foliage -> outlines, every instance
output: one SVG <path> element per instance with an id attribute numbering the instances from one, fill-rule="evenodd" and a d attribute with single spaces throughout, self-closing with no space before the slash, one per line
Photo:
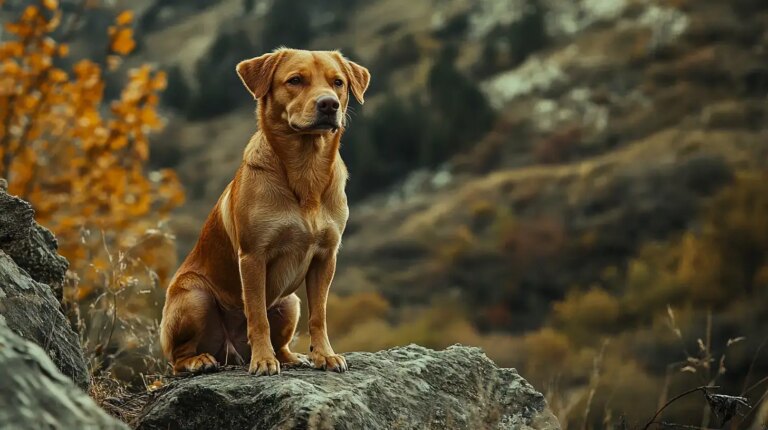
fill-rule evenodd
<path id="1" fill-rule="evenodd" d="M 554 304 L 550 328 L 529 336 L 527 365 L 547 359 L 538 358 L 539 351 L 560 351 L 548 354 L 568 361 L 549 368 L 567 369 L 560 376 L 565 379 L 578 377 L 578 357 L 594 347 L 600 336 L 611 336 L 614 340 L 601 365 L 602 372 L 613 377 L 603 379 L 591 395 L 588 389 L 581 394 L 581 403 L 591 399 L 590 426 L 600 426 L 600 418 L 609 419 L 612 411 L 618 411 L 636 420 L 651 412 L 649 404 L 642 410 L 631 407 L 627 391 L 647 390 L 650 396 L 656 390 L 660 405 L 665 404 L 668 393 L 684 391 L 695 385 L 722 385 L 724 390 L 757 406 L 763 399 L 765 375 L 768 370 L 760 359 L 764 340 L 758 334 L 768 326 L 764 313 L 765 287 L 764 268 L 768 259 L 768 238 L 765 221 L 768 217 L 768 183 L 765 172 L 740 172 L 732 183 L 714 196 L 705 207 L 698 221 L 681 234 L 666 241 L 645 243 L 624 269 L 609 268 L 604 271 L 600 283 L 585 290 L 574 290 L 563 300 Z M 715 417 L 706 412 L 694 400 L 677 402 L 662 418 L 686 424 L 699 424 L 706 428 Z M 578 424 L 587 418 L 581 416 L 581 407 L 569 409 L 563 418 L 566 423 Z M 714 406 L 729 399 L 713 395 L 707 399 Z M 628 359 L 637 361 L 633 370 L 622 369 Z M 719 414 L 733 419 L 732 408 Z M 531 369 L 531 378 L 542 378 L 536 369 Z M 736 424 L 749 422 L 748 417 L 737 417 Z"/>
<path id="2" fill-rule="evenodd" d="M 496 117 L 485 97 L 471 80 L 458 71 L 455 65 L 456 51 L 451 47 L 447 47 L 431 67 L 426 78 L 427 92 L 424 97 L 403 98 L 395 95 L 387 95 L 372 115 L 366 111 L 361 117 L 354 117 L 346 141 L 351 143 L 342 147 L 342 154 L 352 172 L 357 172 L 357 176 L 353 176 L 348 187 L 348 194 L 354 199 L 381 189 L 401 180 L 409 171 L 424 167 L 434 168 L 456 154 L 468 148 L 490 130 Z"/>
<path id="3" fill-rule="evenodd" d="M 112 306 L 99 304 L 104 296 L 115 298 L 128 288 L 145 289 L 166 276 L 175 264 L 172 237 L 154 228 L 160 218 L 182 203 L 184 194 L 172 170 L 146 171 L 149 155 L 149 134 L 163 127 L 158 111 L 159 93 L 166 85 L 165 74 L 145 65 L 129 71 L 124 86 L 117 100 L 104 100 L 105 76 L 119 68 L 121 58 L 135 49 L 132 26 L 133 16 L 129 11 L 119 14 L 109 30 L 106 65 L 83 59 L 73 64 L 71 73 L 61 68 L 70 46 L 54 39 L 63 17 L 56 0 L 44 0 L 23 10 L 18 21 L 6 24 L 5 31 L 16 38 L 0 44 L 0 175 L 8 179 L 10 193 L 19 195 L 33 204 L 38 222 L 54 231 L 59 240 L 60 252 L 71 261 L 71 287 L 68 299 L 87 304 L 85 324 L 95 323 L 90 313 L 105 314 Z M 119 299 L 122 314 L 139 313 L 148 301 L 157 300 L 156 294 L 137 294 Z M 107 340 L 92 341 L 91 347 L 102 350 L 115 347 Z M 110 317 L 114 331 L 118 311 L 113 307 Z M 66 38 L 71 29 L 64 29 L 62 38 Z"/>
<path id="4" fill-rule="evenodd" d="M 547 35 L 545 21 L 546 10 L 541 0 L 534 0 L 527 3 L 521 18 L 510 24 L 498 27 L 487 36 L 484 44 L 482 57 L 486 60 L 478 64 L 475 71 L 482 76 L 489 75 L 497 71 L 515 67 L 523 62 L 532 54 L 546 47 L 549 42 L 549 36 Z"/>
<path id="5" fill-rule="evenodd" d="M 307 49 L 307 45 L 311 37 L 310 6 L 313 2 L 302 1 L 294 2 L 277 1 L 273 3 L 264 19 L 264 28 L 261 34 L 262 43 L 264 50 L 270 50 L 282 46 L 286 46 L 298 49 Z"/>
<path id="6" fill-rule="evenodd" d="M 244 88 L 234 69 L 234 65 L 243 60 L 254 56 L 259 49 L 250 44 L 244 32 L 240 31 L 220 33 L 208 49 L 208 53 L 200 59 L 195 68 L 195 76 L 197 83 L 197 90 L 191 98 L 181 94 L 184 90 L 186 85 L 179 83 L 180 88 L 172 88 L 177 95 L 175 104 L 184 107 L 187 115 L 191 119 L 197 119 L 215 116 L 228 112 L 251 99 L 245 95 Z M 184 98 L 189 98 L 188 103 Z"/>

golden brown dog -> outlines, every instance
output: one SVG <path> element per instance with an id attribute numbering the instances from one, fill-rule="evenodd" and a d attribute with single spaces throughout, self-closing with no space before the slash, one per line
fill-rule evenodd
<path id="1" fill-rule="evenodd" d="M 310 346 L 309 359 L 314 367 L 342 372 L 347 369 L 347 362 L 331 348 L 326 328 L 326 301 L 335 270 L 337 253 L 348 216 L 345 188 L 348 173 L 338 153 L 350 91 L 361 104 L 370 79 L 368 70 L 344 58 L 338 51 L 280 50 L 241 62 L 236 69 L 242 81 L 258 102 L 257 112 L 259 128 L 246 147 L 241 165 L 208 217 L 197 243 L 175 275 L 167 291 L 161 327 L 161 345 L 175 372 L 200 372 L 215 368 L 220 364 L 249 362 L 249 372 L 261 375 L 279 374 L 281 365 L 299 364 L 302 358 L 288 349 L 298 322 L 300 307 L 295 291 L 305 282 L 308 297 Z"/>

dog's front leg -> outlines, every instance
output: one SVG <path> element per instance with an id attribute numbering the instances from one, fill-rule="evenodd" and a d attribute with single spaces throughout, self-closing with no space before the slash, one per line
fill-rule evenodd
<path id="1" fill-rule="evenodd" d="M 239 252 L 239 266 L 242 284 L 243 301 L 247 324 L 247 335 L 251 348 L 251 356 L 249 372 L 258 375 L 272 375 L 280 373 L 280 365 L 275 355 L 270 338 L 270 330 L 266 304 L 266 261 L 262 255 Z"/>
<path id="2" fill-rule="evenodd" d="M 310 349 L 309 358 L 315 368 L 343 372 L 347 370 L 346 360 L 340 355 L 335 354 L 328 338 L 326 322 L 326 307 L 328 294 L 336 267 L 336 256 L 334 252 L 333 255 L 315 257 L 309 268 L 306 279 L 309 314 Z"/>

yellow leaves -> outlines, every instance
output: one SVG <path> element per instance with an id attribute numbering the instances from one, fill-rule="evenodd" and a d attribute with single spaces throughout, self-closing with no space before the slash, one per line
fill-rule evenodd
<path id="1" fill-rule="evenodd" d="M 78 79 L 85 79 L 89 78 L 93 76 L 98 76 L 100 73 L 98 65 L 91 61 L 86 59 L 84 59 L 76 63 L 73 69 Z"/>
<path id="2" fill-rule="evenodd" d="M 11 59 L 3 61 L 1 68 L 4 75 L 16 75 L 21 72 L 21 68 L 17 62 Z"/>
<path id="3" fill-rule="evenodd" d="M 135 42 L 133 38 L 133 30 L 129 28 L 122 28 L 115 31 L 111 41 L 110 46 L 111 51 L 115 52 L 122 55 L 126 55 L 133 51 L 135 47 Z"/>
<path id="4" fill-rule="evenodd" d="M 54 10 L 58 9 L 58 1 L 56 0 L 43 0 L 42 2 L 45 8 L 49 9 L 50 10 Z"/>
<path id="5" fill-rule="evenodd" d="M 110 43 L 109 47 L 110 51 L 120 55 L 127 55 L 135 49 L 136 44 L 133 35 L 133 31 L 130 27 L 133 21 L 133 12 L 128 10 L 119 14 L 116 19 L 116 25 L 109 28 L 108 32 L 110 39 Z M 113 58 L 109 60 L 110 69 L 115 66 L 116 69 L 117 60 Z"/>
<path id="6" fill-rule="evenodd" d="M 39 97 L 35 94 L 24 94 L 19 98 L 19 102 L 22 107 L 27 110 L 31 110 L 35 108 L 35 107 L 39 101 Z"/>
<path id="7" fill-rule="evenodd" d="M 68 76 L 67 73 L 60 69 L 56 68 L 55 68 L 49 71 L 49 77 L 52 81 L 57 83 L 64 82 L 68 80 Z"/>
<path id="8" fill-rule="evenodd" d="M 148 145 L 144 142 L 138 142 L 135 146 L 135 153 L 138 159 L 143 161 L 147 161 L 149 157 L 149 149 Z"/>
<path id="9" fill-rule="evenodd" d="M 35 6 L 28 6 L 24 11 L 22 15 L 21 21 L 25 21 L 28 22 L 33 20 L 39 16 L 40 14 L 38 8 Z"/>
<path id="10" fill-rule="evenodd" d="M 47 55 L 55 55 L 57 51 L 57 45 L 55 41 L 49 37 L 45 37 L 42 41 L 40 45 L 42 52 Z"/>
<path id="11" fill-rule="evenodd" d="M 110 144 L 110 148 L 114 151 L 120 150 L 124 148 L 128 145 L 128 140 L 126 136 L 119 136 L 111 140 Z"/>
<path id="12" fill-rule="evenodd" d="M 117 17 L 115 22 L 119 26 L 126 26 L 132 23 L 134 15 L 132 11 L 128 10 L 121 12 Z"/>
<path id="13" fill-rule="evenodd" d="M 22 57 L 24 50 L 24 46 L 21 42 L 15 41 L 10 41 L 3 44 L 0 48 L 0 57 L 4 58 L 11 57 Z"/>
<path id="14" fill-rule="evenodd" d="M 105 280 L 85 274 L 92 269 L 111 270 L 103 265 L 105 243 L 99 240 L 83 239 L 80 232 L 91 228 L 102 233 L 112 245 L 118 246 L 143 233 L 149 221 L 156 223 L 157 217 L 180 205 L 185 195 L 173 171 L 147 172 L 146 165 L 150 151 L 149 133 L 161 129 L 163 122 L 157 111 L 159 100 L 158 94 L 166 85 L 166 75 L 147 66 L 130 71 L 119 98 L 109 104 L 110 109 L 105 109 L 102 65 L 87 59 L 77 61 L 70 72 L 54 66 L 54 58 L 68 56 L 70 46 L 56 42 L 52 30 L 60 14 L 58 1 L 49 0 L 25 9 L 18 21 L 4 25 L 10 38 L 0 42 L 0 155 L 12 155 L 8 171 L 0 162 L 0 176 L 8 177 L 12 191 L 31 201 L 37 211 L 38 220 L 53 229 L 60 240 L 61 252 L 71 260 L 83 283 L 77 297 L 84 298 L 93 293 L 95 283 Z M 116 26 L 109 29 L 110 48 L 116 60 L 106 66 L 117 68 L 120 57 L 135 49 L 132 29 L 133 13 L 124 11 L 116 19 Z M 93 268 L 85 266 L 88 260 L 97 262 Z"/>
<path id="15" fill-rule="evenodd" d="M 155 75 L 154 79 L 153 79 L 151 84 L 151 88 L 156 91 L 160 91 L 164 90 L 167 86 L 167 77 L 166 73 L 162 71 L 158 71 Z"/>

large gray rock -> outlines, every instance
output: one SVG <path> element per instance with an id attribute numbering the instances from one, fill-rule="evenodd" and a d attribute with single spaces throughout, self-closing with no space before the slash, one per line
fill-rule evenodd
<path id="1" fill-rule="evenodd" d="M 20 199 L 6 194 L 0 183 L 0 316 L 4 316 L 8 327 L 22 337 L 35 343 L 44 349 L 62 373 L 68 377 L 79 386 L 87 387 L 89 379 L 86 364 L 78 335 L 62 312 L 60 303 L 51 287 L 61 287 L 67 267 L 67 261 L 56 253 L 56 243 L 52 233 L 33 222 L 34 213 L 29 204 Z"/>
<path id="2" fill-rule="evenodd" d="M 96 405 L 96 403 L 59 371 L 56 366 L 39 346 L 15 334 L 5 323 L 4 318 L 0 315 L 0 385 L 0 429 L 128 429 L 126 425 L 109 416 Z"/>
<path id="3" fill-rule="evenodd" d="M 145 408 L 137 422 L 138 429 L 185 429 L 190 428 L 251 429 L 446 429 L 557 429 L 560 425 L 547 408 L 545 398 L 512 369 L 499 368 L 478 349 L 456 345 L 439 352 L 413 345 L 372 353 L 346 353 L 350 371 L 340 374 L 304 368 L 285 370 L 278 376 L 268 377 L 250 376 L 243 368 L 175 380 L 158 392 Z"/>
<path id="4" fill-rule="evenodd" d="M 68 261 L 57 253 L 58 246 L 56 239 L 51 232 L 34 221 L 34 211 L 29 203 L 19 198 L 6 193 L 5 181 L 0 178 L 0 248 L 14 260 L 18 266 L 25 270 L 30 277 L 36 281 L 49 285 L 60 301 L 62 288 L 68 266 Z"/>
<path id="5" fill-rule="evenodd" d="M 0 249 L 0 316 L 4 316 L 9 328 L 26 339 L 31 341 L 43 348 L 63 374 L 67 376 L 80 387 L 87 387 L 89 379 L 85 361 L 77 333 L 72 329 L 70 323 L 59 310 L 59 303 L 48 286 L 31 279 L 25 271 L 19 268 L 9 256 Z"/>

